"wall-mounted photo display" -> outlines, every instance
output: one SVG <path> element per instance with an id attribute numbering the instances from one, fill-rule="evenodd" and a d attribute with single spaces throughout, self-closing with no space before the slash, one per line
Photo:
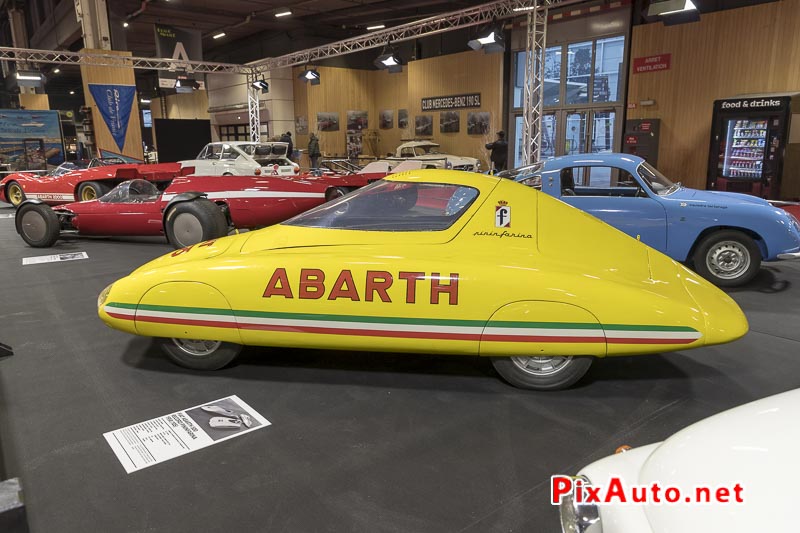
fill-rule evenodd
<path id="1" fill-rule="evenodd" d="M 408 122 L 408 109 L 398 109 L 398 129 L 404 129 L 408 128 L 409 123 Z"/>
<path id="2" fill-rule="evenodd" d="M 368 111 L 360 110 L 347 110 L 347 131 L 361 131 L 368 128 Z"/>
<path id="3" fill-rule="evenodd" d="M 332 112 L 317 112 L 317 130 L 321 132 L 326 132 L 339 131 L 339 114 Z"/>
<path id="4" fill-rule="evenodd" d="M 379 113 L 379 129 L 389 129 L 393 128 L 394 118 L 394 111 L 390 109 L 385 110 L 381 110 Z"/>
<path id="5" fill-rule="evenodd" d="M 308 135 L 308 120 L 306 116 L 295 116 L 295 135 Z"/>
<path id="6" fill-rule="evenodd" d="M 415 135 L 420 136 L 433 136 L 433 115 L 416 115 L 415 118 Z"/>
<path id="7" fill-rule="evenodd" d="M 467 117 L 467 133 L 470 135 L 483 135 L 489 133 L 490 125 L 490 112 L 468 112 Z"/>
<path id="8" fill-rule="evenodd" d="M 457 111 L 442 111 L 440 114 L 440 133 L 456 133 L 460 131 L 460 113 Z"/>

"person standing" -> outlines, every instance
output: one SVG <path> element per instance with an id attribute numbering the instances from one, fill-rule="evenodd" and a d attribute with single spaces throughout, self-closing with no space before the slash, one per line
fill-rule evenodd
<path id="1" fill-rule="evenodd" d="M 287 132 L 280 137 L 280 142 L 288 143 L 287 156 L 290 160 L 293 160 L 294 149 L 291 132 Z"/>
<path id="2" fill-rule="evenodd" d="M 485 147 L 491 150 L 490 159 L 494 168 L 494 173 L 506 170 L 507 162 L 508 144 L 505 138 L 505 134 L 502 130 L 497 133 L 497 138 L 495 142 L 486 144 Z"/>
<path id="3" fill-rule="evenodd" d="M 314 169 L 319 168 L 319 160 L 321 153 L 319 145 L 319 141 L 316 135 L 312 132 L 310 135 L 310 138 L 308 146 L 308 153 L 311 163 L 311 168 Z"/>

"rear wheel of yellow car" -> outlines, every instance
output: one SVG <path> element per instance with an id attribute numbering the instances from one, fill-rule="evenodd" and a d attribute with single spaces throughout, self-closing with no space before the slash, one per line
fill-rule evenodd
<path id="1" fill-rule="evenodd" d="M 177 248 L 182 248 L 206 241 L 226 236 L 228 232 L 228 223 L 226 215 L 219 206 L 204 198 L 197 198 L 190 201 L 180 202 L 169 207 L 164 221 L 164 231 L 170 243 Z"/>
<path id="2" fill-rule="evenodd" d="M 94 182 L 90 181 L 88 182 L 84 182 L 80 184 L 77 190 L 78 201 L 89 201 L 97 199 L 106 194 L 110 189 L 106 185 L 99 182 Z"/>
<path id="3" fill-rule="evenodd" d="M 585 356 L 544 356 L 538 357 L 514 356 L 512 357 L 492 357 L 493 366 L 502 377 L 511 384 L 520 388 L 543 391 L 564 389 L 574 384 L 584 376 L 593 362 L 593 357 Z"/>
<path id="4" fill-rule="evenodd" d="M 19 183 L 15 181 L 10 181 L 6 188 L 6 197 L 9 202 L 15 207 L 22 203 L 26 198 L 25 194 Z"/>
<path id="5" fill-rule="evenodd" d="M 238 344 L 219 341 L 173 338 L 163 338 L 158 340 L 161 348 L 172 362 L 180 366 L 196 370 L 218 370 L 230 364 L 240 353 L 242 346 Z"/>

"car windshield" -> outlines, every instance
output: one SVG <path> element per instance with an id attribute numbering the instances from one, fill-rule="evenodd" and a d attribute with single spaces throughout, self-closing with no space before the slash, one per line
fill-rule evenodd
<path id="1" fill-rule="evenodd" d="M 437 145 L 425 145 L 421 146 L 417 146 L 415 149 L 415 154 L 419 156 L 429 154 L 439 154 L 438 150 L 439 146 Z"/>
<path id="2" fill-rule="evenodd" d="M 90 167 L 105 166 L 124 164 L 127 163 L 123 159 L 112 157 L 108 157 L 110 158 L 95 159 L 91 161 Z"/>
<path id="3" fill-rule="evenodd" d="M 89 162 L 84 160 L 79 160 L 75 161 L 65 162 L 49 172 L 47 175 L 52 176 L 59 176 L 65 174 L 69 172 L 86 169 L 88 166 Z"/>
<path id="4" fill-rule="evenodd" d="M 343 197 L 329 202 L 295 217 L 283 224 L 293 226 L 374 231 L 440 231 L 451 227 L 475 200 L 479 193 L 475 188 L 456 185 L 436 183 L 401 182 L 380 180 Z"/>
<path id="5" fill-rule="evenodd" d="M 679 189 L 682 185 L 681 183 L 674 183 L 663 175 L 655 167 L 644 161 L 638 168 L 639 175 L 644 181 L 647 186 L 655 193 L 659 195 L 667 195 L 672 193 Z"/>
<path id="6" fill-rule="evenodd" d="M 543 163 L 539 162 L 531 165 L 524 166 L 499 172 L 495 175 L 501 178 L 510 179 L 516 181 L 521 181 L 530 177 L 534 174 L 538 174 L 541 170 L 543 166 Z"/>
<path id="7" fill-rule="evenodd" d="M 123 182 L 99 199 L 102 203 L 141 203 L 152 202 L 158 199 L 159 191 L 153 183 L 142 179 L 136 179 Z"/>

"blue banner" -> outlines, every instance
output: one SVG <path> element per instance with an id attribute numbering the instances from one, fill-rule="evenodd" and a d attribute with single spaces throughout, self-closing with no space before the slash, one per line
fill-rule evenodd
<path id="1" fill-rule="evenodd" d="M 136 91 L 136 87 L 132 85 L 119 85 L 93 84 L 89 83 L 89 89 L 106 124 L 120 151 L 123 149 L 133 103 Z"/>

